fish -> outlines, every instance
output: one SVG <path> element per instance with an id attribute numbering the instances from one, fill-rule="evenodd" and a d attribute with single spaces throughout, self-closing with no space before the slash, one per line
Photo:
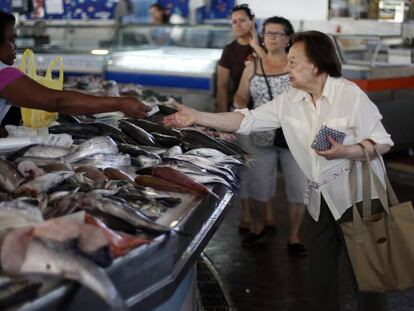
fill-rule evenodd
<path id="1" fill-rule="evenodd" d="M 146 156 L 142 155 L 134 158 L 131 158 L 132 164 L 138 168 L 141 169 L 154 166 L 159 164 L 162 163 L 162 160 L 158 155 L 154 154 L 152 154 L 156 156 Z"/>
<path id="2" fill-rule="evenodd" d="M 165 147 L 169 148 L 180 144 L 181 143 L 180 139 L 174 136 L 162 134 L 160 133 L 152 132 L 149 134 L 151 134 L 159 145 Z"/>
<path id="3" fill-rule="evenodd" d="M 98 216 L 98 218 L 103 219 L 108 226 L 112 228 L 113 226 L 108 223 L 105 219 L 115 223 L 116 228 L 122 228 L 126 227 L 126 232 L 133 232 L 130 227 L 134 228 L 135 232 L 139 229 L 155 233 L 169 233 L 171 229 L 170 228 L 156 223 L 146 217 L 143 213 L 127 204 L 100 196 L 97 192 L 93 193 L 90 193 L 70 195 L 62 199 L 57 207 L 60 213 L 66 213 L 78 210 L 86 210 L 94 216 Z M 111 216 L 109 219 L 107 215 Z"/>
<path id="4" fill-rule="evenodd" d="M 168 165 L 186 174 L 191 177 L 198 182 L 203 184 L 218 183 L 222 184 L 231 189 L 237 189 L 239 185 L 236 180 L 231 183 L 224 178 L 216 174 L 212 174 L 201 168 L 190 163 L 186 162 L 177 162 L 173 163 L 171 162 L 166 165 Z"/>
<path id="5" fill-rule="evenodd" d="M 13 162 L 16 164 L 17 164 L 24 161 L 30 161 L 34 163 L 39 167 L 44 167 L 50 164 L 55 163 L 60 163 L 64 164 L 65 162 L 63 158 L 49 158 L 39 157 L 27 156 L 23 156 L 18 158 Z"/>
<path id="6" fill-rule="evenodd" d="M 112 167 L 122 169 L 128 169 L 131 165 L 131 159 L 129 155 L 115 154 L 97 154 L 73 163 L 71 164 L 75 167 L 84 166 L 93 166 L 97 168 L 103 169 L 107 167 Z"/>
<path id="7" fill-rule="evenodd" d="M 183 154 L 182 148 L 181 147 L 177 145 L 178 146 L 174 146 L 168 149 L 162 156 L 163 159 L 169 158 L 174 156 Z"/>
<path id="8" fill-rule="evenodd" d="M 150 175 L 139 175 L 135 177 L 135 182 L 141 186 L 154 188 L 155 190 L 175 192 L 184 193 L 198 194 L 198 192 L 193 189 L 180 185 L 174 182 L 168 181 L 164 179 Z"/>
<path id="9" fill-rule="evenodd" d="M 32 273 L 37 273 L 56 276 L 75 281 L 89 288 L 105 301 L 112 310 L 128 310 L 127 305 L 118 292 L 104 270 L 103 270 L 81 255 L 75 252 L 71 246 L 71 243 L 61 243 L 42 238 L 32 237 L 33 229 L 28 229 L 25 231 L 11 231 L 5 238 L 1 250 L 1 262 L 4 271 L 13 275 Z"/>
<path id="10" fill-rule="evenodd" d="M 34 197 L 41 193 L 45 193 L 51 188 L 62 183 L 66 179 L 74 175 L 74 171 L 55 171 L 57 172 L 48 173 L 38 177 L 17 187 L 15 191 L 16 195 L 27 194 Z"/>
<path id="11" fill-rule="evenodd" d="M 21 199 L 16 199 L 11 201 L 5 201 L 0 203 L 0 230 L 2 230 L 13 227 L 13 228 L 20 227 L 29 226 L 42 223 L 44 220 L 40 210 L 37 206 L 26 201 Z"/>
<path id="12" fill-rule="evenodd" d="M 119 122 L 119 126 L 123 133 L 130 137 L 131 138 L 139 145 L 158 146 L 158 145 L 154 137 L 143 129 L 130 122 L 124 120 L 120 120 Z"/>
<path id="13" fill-rule="evenodd" d="M 99 131 L 101 136 L 108 136 L 112 138 L 115 142 L 121 143 L 134 144 L 135 142 L 121 131 L 120 129 L 112 125 L 101 122 L 96 122 L 94 123 L 88 123 L 88 125 L 90 125 L 94 127 Z"/>
<path id="14" fill-rule="evenodd" d="M 22 175 L 11 163 L 6 160 L 0 159 L 0 188 L 9 193 L 14 193 L 15 189 L 24 181 L 24 177 Z"/>
<path id="15" fill-rule="evenodd" d="M 35 144 L 39 144 L 44 143 L 46 142 L 48 137 L 46 136 L 29 136 L 27 137 L 12 137 L 0 138 L 0 153 L 2 154 L 6 154 L 12 152 L 14 152 L 24 147 Z"/>
<path id="16" fill-rule="evenodd" d="M 31 144 L 19 149 L 18 149 L 15 151 L 7 154 L 5 159 L 11 162 L 15 162 L 16 159 L 24 155 L 25 152 L 34 146 L 36 146 L 36 144 Z"/>
<path id="17" fill-rule="evenodd" d="M 123 144 L 118 144 L 119 152 L 123 153 L 128 154 L 132 157 L 145 156 L 152 158 L 161 160 L 161 158 L 159 155 L 155 153 L 139 147 L 140 146 L 135 145 Z"/>
<path id="18" fill-rule="evenodd" d="M 23 156 L 43 157 L 44 158 L 58 158 L 67 155 L 71 150 L 72 149 L 67 147 L 53 146 L 39 145 L 35 145 L 30 148 L 25 152 Z"/>
<path id="19" fill-rule="evenodd" d="M 72 166 L 68 163 L 58 162 L 51 162 L 43 166 L 43 170 L 46 172 L 63 171 L 73 171 L 73 170 Z"/>
<path id="20" fill-rule="evenodd" d="M 193 155 L 210 159 L 217 163 L 222 164 L 229 164 L 241 166 L 245 165 L 244 163 L 237 158 L 233 156 L 228 156 L 218 150 L 209 148 L 198 148 L 187 151 L 185 154 L 189 155 Z"/>
<path id="21" fill-rule="evenodd" d="M 197 182 L 193 179 L 185 174 L 169 166 L 157 166 L 152 168 L 152 175 L 163 179 L 192 190 L 197 193 L 204 195 L 211 194 L 217 198 L 217 195 L 212 192 L 205 186 Z"/>
<path id="22" fill-rule="evenodd" d="M 160 147 L 148 146 L 140 145 L 139 147 L 149 152 L 154 153 L 158 155 L 161 155 L 166 152 L 168 148 Z"/>
<path id="23" fill-rule="evenodd" d="M 20 162 L 17 167 L 18 171 L 26 178 L 33 179 L 44 174 L 44 170 L 38 167 L 35 163 L 31 161 L 26 160 L 21 162 Z"/>
<path id="24" fill-rule="evenodd" d="M 153 240 L 141 238 L 133 236 L 120 232 L 118 233 L 108 228 L 105 223 L 94 217 L 86 213 L 85 218 L 85 223 L 95 226 L 101 229 L 103 233 L 109 242 L 112 255 L 115 257 L 123 256 L 128 253 L 128 251 L 141 245 L 151 243 Z"/>
<path id="25" fill-rule="evenodd" d="M 182 154 L 184 155 L 175 156 L 166 160 L 181 161 L 190 163 L 206 171 L 207 172 L 212 173 L 221 177 L 228 181 L 230 183 L 238 181 L 231 167 L 227 167 L 222 165 L 218 166 L 213 162 L 205 158 L 190 155 Z"/>
<path id="26" fill-rule="evenodd" d="M 79 161 L 83 159 L 88 158 L 97 154 L 118 154 L 118 149 L 116 144 L 110 137 L 104 136 L 98 136 L 90 139 L 86 141 L 77 147 L 75 151 L 70 153 L 63 157 L 65 161 L 71 163 Z"/>
<path id="27" fill-rule="evenodd" d="M 10 310 L 16 306 L 24 303 L 34 299 L 38 296 L 38 293 L 42 285 L 40 282 L 34 282 L 31 280 L 19 279 L 1 276 L 0 285 L 0 310 Z"/>
<path id="28" fill-rule="evenodd" d="M 154 132 L 170 136 L 173 136 L 180 139 L 181 135 L 180 131 L 176 130 L 177 129 L 168 128 L 161 124 L 149 121 L 150 120 L 140 119 L 135 119 L 127 118 L 126 121 L 127 121 L 134 124 L 143 129 L 149 133 L 153 133 Z"/>
<path id="29" fill-rule="evenodd" d="M 80 124 L 81 122 L 78 118 L 72 115 L 70 115 L 59 113 L 58 118 L 56 121 L 61 124 L 65 123 L 66 124 Z"/>
<path id="30" fill-rule="evenodd" d="M 50 134 L 67 134 L 71 135 L 73 139 L 89 139 L 101 135 L 100 131 L 95 127 L 84 123 L 74 124 L 69 123 L 65 124 L 61 124 L 49 127 L 48 129 Z"/>
<path id="31" fill-rule="evenodd" d="M 226 144 L 216 139 L 205 134 L 199 130 L 191 128 L 186 128 L 181 130 L 181 133 L 183 137 L 183 140 L 192 145 L 199 147 L 216 149 L 227 155 L 231 155 L 241 157 L 245 156 L 241 152 L 229 147 L 229 144 Z"/>
<path id="32" fill-rule="evenodd" d="M 108 180 L 108 178 L 102 171 L 97 168 L 93 166 L 83 165 L 79 166 L 75 169 L 76 174 L 77 173 L 84 173 L 86 177 L 92 180 L 97 181 L 104 181 Z"/>
<path id="33" fill-rule="evenodd" d="M 104 173 L 108 178 L 118 180 L 125 180 L 131 183 L 131 184 L 135 184 L 135 182 L 133 178 L 126 173 L 118 169 L 110 167 L 104 169 Z"/>

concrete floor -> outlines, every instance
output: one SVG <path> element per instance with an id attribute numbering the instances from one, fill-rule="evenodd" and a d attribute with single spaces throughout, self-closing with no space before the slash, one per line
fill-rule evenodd
<path id="1" fill-rule="evenodd" d="M 280 188 L 274 201 L 274 205 L 276 213 L 278 231 L 266 235 L 261 242 L 247 249 L 240 247 L 243 235 L 238 232 L 240 202 L 237 198 L 223 223 L 204 251 L 205 255 L 210 259 L 227 287 L 238 311 L 302 311 L 311 310 L 311 301 L 306 258 L 293 258 L 288 256 L 286 245 L 287 239 L 287 203 L 283 183 L 283 178 L 277 181 Z M 391 294 L 389 300 L 389 311 L 414 311 L 414 289 L 398 293 Z M 349 278 L 349 270 L 347 263 L 343 263 L 342 268 L 341 294 L 342 310 L 357 310 Z M 400 184 L 394 180 L 394 187 L 401 201 L 408 200 L 414 201 L 414 187 Z"/>

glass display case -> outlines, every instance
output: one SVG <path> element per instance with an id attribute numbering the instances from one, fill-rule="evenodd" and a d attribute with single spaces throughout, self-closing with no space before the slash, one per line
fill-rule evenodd
<path id="1" fill-rule="evenodd" d="M 377 105 L 380 112 L 383 117 L 383 123 L 388 132 L 390 133 L 395 144 L 393 151 L 401 150 L 411 148 L 414 142 L 414 127 L 411 120 L 414 110 L 413 100 L 414 98 L 414 66 L 412 62 L 411 50 L 403 49 L 402 45 L 403 37 L 349 35 L 333 36 L 340 57 L 342 62 L 342 73 L 344 77 L 351 80 L 367 93 L 371 100 Z M 401 124 L 408 124 L 402 128 Z"/>
<path id="2" fill-rule="evenodd" d="M 106 79 L 127 83 L 138 83 L 182 98 L 183 102 L 199 109 L 210 111 L 214 111 L 214 101 L 216 68 L 224 46 L 232 40 L 233 36 L 230 25 L 199 25 L 195 26 L 183 25 L 154 26 L 148 25 L 126 25 L 119 28 L 112 51 L 109 55 L 105 73 Z"/>
<path id="3" fill-rule="evenodd" d="M 403 41 L 402 36 L 356 35 L 332 35 L 337 48 L 338 53 L 343 65 L 343 75 L 350 79 L 374 79 L 399 78 L 408 77 L 414 75 L 414 66 L 405 60 L 394 58 L 395 51 L 399 51 Z"/>
<path id="4" fill-rule="evenodd" d="M 18 34 L 17 44 L 18 48 L 18 59 L 16 63 L 19 63 L 19 56 L 23 53 L 24 49 L 29 48 L 33 50 L 36 56 L 37 67 L 41 70 L 46 70 L 50 62 L 55 56 L 59 55 L 63 57 L 66 74 L 102 74 L 105 63 L 105 56 L 109 52 L 108 47 L 112 46 L 112 41 L 115 34 L 116 24 L 112 21 L 75 21 L 55 20 L 53 21 L 25 21 L 20 23 L 17 28 Z"/>

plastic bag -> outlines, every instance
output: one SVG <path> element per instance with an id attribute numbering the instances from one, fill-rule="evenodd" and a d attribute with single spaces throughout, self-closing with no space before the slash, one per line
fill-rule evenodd
<path id="1" fill-rule="evenodd" d="M 46 72 L 45 76 L 39 76 L 36 72 L 36 67 L 35 58 L 32 50 L 26 49 L 24 52 L 19 68 L 25 74 L 37 82 L 50 89 L 61 90 L 63 89 L 63 72 L 64 66 L 62 57 L 58 56 L 51 62 Z M 52 122 L 58 118 L 58 113 L 54 112 L 49 112 L 41 110 L 28 108 L 21 108 L 21 112 L 24 126 L 35 128 L 47 127 Z M 52 79 L 52 70 L 59 64 L 59 75 L 58 79 Z"/>

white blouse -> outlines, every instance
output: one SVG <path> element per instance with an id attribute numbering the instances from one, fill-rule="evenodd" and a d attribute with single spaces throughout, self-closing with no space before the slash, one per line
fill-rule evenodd
<path id="1" fill-rule="evenodd" d="M 344 145 L 352 145 L 369 138 L 377 143 L 393 146 L 393 142 L 381 123 L 382 117 L 377 108 L 363 91 L 355 84 L 345 79 L 328 77 L 321 96 L 314 106 L 310 95 L 304 91 L 296 89 L 292 89 L 254 110 L 243 109 L 239 111 L 245 115 L 237 133 L 246 134 L 257 131 L 263 131 L 282 127 L 290 150 L 308 180 L 308 186 L 305 193 L 308 212 L 317 221 L 319 217 L 321 197 L 321 193 L 335 219 L 339 219 L 346 209 L 352 206 L 353 201 L 358 202 L 362 200 L 361 163 L 357 163 L 356 167 L 358 171 L 356 200 L 352 199 L 350 194 L 349 175 L 350 160 L 344 159 L 328 160 L 318 155 L 310 146 L 320 128 L 324 125 L 345 133 Z M 375 158 L 372 162 L 372 168 L 384 183 L 383 173 L 380 160 Z M 377 192 L 372 188 L 372 198 L 378 198 Z"/>

